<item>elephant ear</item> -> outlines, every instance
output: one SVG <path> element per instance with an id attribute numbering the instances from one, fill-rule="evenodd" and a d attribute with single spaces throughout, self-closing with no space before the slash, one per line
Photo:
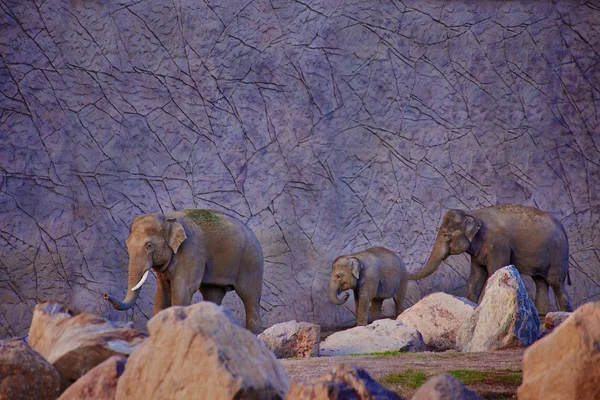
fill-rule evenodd
<path id="1" fill-rule="evenodd" d="M 168 236 L 167 240 L 169 246 L 173 251 L 176 254 L 181 244 L 187 237 L 184 229 L 182 225 L 174 218 L 167 218 L 168 230 Z"/>
<path id="2" fill-rule="evenodd" d="M 363 268 L 362 262 L 357 258 L 352 256 L 350 260 L 351 264 L 351 272 L 353 276 L 357 279 L 359 279 L 360 273 L 360 272 Z"/>
<path id="3" fill-rule="evenodd" d="M 470 243 L 480 229 L 481 225 L 481 221 L 476 217 L 472 215 L 467 214 L 464 219 L 465 225 L 465 235 L 469 241 Z"/>

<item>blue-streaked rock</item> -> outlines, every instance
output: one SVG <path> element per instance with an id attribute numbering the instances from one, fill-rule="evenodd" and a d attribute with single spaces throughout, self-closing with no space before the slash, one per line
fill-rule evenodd
<path id="1" fill-rule="evenodd" d="M 539 331 L 539 316 L 533 303 L 529 298 L 520 275 L 514 266 L 510 265 L 502 268 L 495 272 L 488 280 L 485 290 L 485 294 L 481 303 L 469 319 L 463 323 L 459 329 L 457 337 L 457 349 L 467 352 L 478 352 L 528 346 L 537 339 Z"/>

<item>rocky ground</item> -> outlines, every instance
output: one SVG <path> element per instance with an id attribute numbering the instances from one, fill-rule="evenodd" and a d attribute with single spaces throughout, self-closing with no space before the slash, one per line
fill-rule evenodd
<path id="1" fill-rule="evenodd" d="M 325 357 L 302 359 L 285 359 L 281 361 L 290 379 L 306 380 L 315 378 L 323 374 L 333 366 L 341 363 L 352 364 L 364 369 L 375 379 L 387 388 L 395 391 L 404 398 L 411 398 L 418 386 L 426 381 L 429 377 L 442 373 L 448 373 L 458 377 L 471 390 L 475 391 L 486 399 L 511 399 L 516 398 L 516 391 L 521 382 L 521 365 L 524 349 L 514 349 L 501 351 L 478 353 L 445 352 L 441 353 L 426 352 L 418 353 L 406 353 L 387 355 L 368 355 Z"/>
<path id="2" fill-rule="evenodd" d="M 170 307 L 156 314 L 147 324 L 147 334 L 90 313 L 75 313 L 65 305 L 53 301 L 36 304 L 28 337 L 0 340 L 0 399 L 47 400 L 144 400 L 152 398 L 183 400 L 199 397 L 210 399 L 278 399 L 282 400 L 329 399 L 429 400 L 438 399 L 470 400 L 518 398 L 522 400 L 555 399 L 595 400 L 600 398 L 600 302 L 587 303 L 573 312 L 547 314 L 543 328 L 515 268 L 507 265 L 489 278 L 483 303 L 475 307 L 442 292 L 428 296 L 402 314 L 407 324 L 419 324 L 419 330 L 392 319 L 380 319 L 366 326 L 358 326 L 339 332 L 322 332 L 318 325 L 294 320 L 272 326 L 257 336 L 237 324 L 226 308 L 204 301 L 185 307 Z M 456 305 L 466 305 L 466 316 L 457 317 Z M 502 299 L 502 307 L 494 306 L 493 298 Z M 414 314 L 430 316 L 420 321 Z"/>

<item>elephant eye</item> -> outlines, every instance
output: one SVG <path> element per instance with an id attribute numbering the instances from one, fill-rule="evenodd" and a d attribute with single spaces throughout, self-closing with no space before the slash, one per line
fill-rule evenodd
<path id="1" fill-rule="evenodd" d="M 152 248 L 152 244 L 151 242 L 147 242 L 145 245 L 146 250 L 150 250 Z"/>

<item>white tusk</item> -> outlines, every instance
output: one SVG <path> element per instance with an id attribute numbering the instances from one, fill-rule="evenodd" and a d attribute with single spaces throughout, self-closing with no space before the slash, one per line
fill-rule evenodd
<path id="1" fill-rule="evenodd" d="M 148 274 L 149 274 L 149 270 L 147 270 L 144 274 L 141 279 L 131 290 L 134 291 L 141 287 L 147 278 Z"/>

